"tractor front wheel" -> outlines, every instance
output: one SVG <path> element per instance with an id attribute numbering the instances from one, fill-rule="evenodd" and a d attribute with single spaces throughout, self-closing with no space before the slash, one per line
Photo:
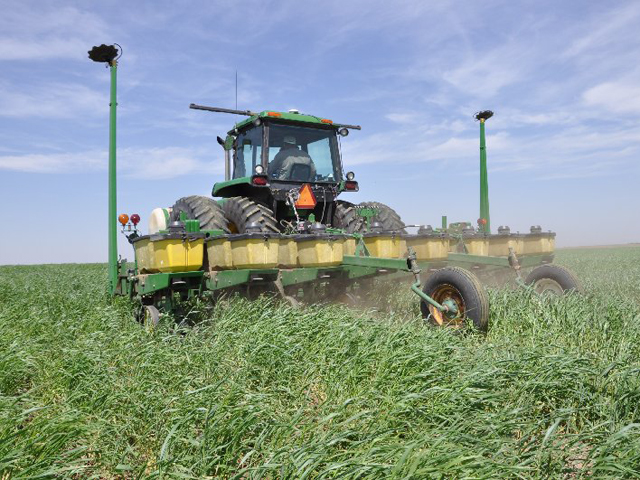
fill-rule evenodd
<path id="1" fill-rule="evenodd" d="M 449 326 L 458 328 L 463 327 L 466 321 L 471 321 L 477 330 L 486 331 L 488 326 L 489 312 L 489 304 L 487 295 L 478 279 L 473 273 L 458 267 L 446 267 L 436 271 L 427 278 L 423 288 L 423 292 L 441 305 L 449 307 L 449 311 L 442 311 L 423 300 L 420 305 L 423 317 L 432 324 L 436 326 Z"/>
<path id="2" fill-rule="evenodd" d="M 581 292 L 582 288 L 578 279 L 573 272 L 562 266 L 549 264 L 540 266 L 531 271 L 526 278 L 525 283 L 533 287 L 534 291 L 540 295 L 555 295 L 559 296 L 572 291 Z"/>

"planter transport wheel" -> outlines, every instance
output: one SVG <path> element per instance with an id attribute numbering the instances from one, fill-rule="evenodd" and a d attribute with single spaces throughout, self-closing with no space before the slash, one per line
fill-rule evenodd
<path id="1" fill-rule="evenodd" d="M 473 273 L 458 267 L 446 267 L 436 271 L 427 278 L 423 288 L 423 292 L 441 305 L 450 307 L 451 311 L 441 311 L 423 300 L 420 305 L 423 318 L 428 319 L 434 326 L 451 326 L 457 328 L 464 326 L 466 320 L 472 321 L 475 328 L 481 331 L 486 331 L 488 325 L 489 311 L 488 299 L 485 291 L 477 278 Z"/>
<path id="2" fill-rule="evenodd" d="M 566 268 L 558 265 L 542 265 L 532 270 L 526 278 L 525 283 L 533 287 L 534 291 L 540 295 L 555 295 L 560 296 L 571 291 L 581 292 L 582 288 L 579 281 L 573 272 Z"/>
<path id="3" fill-rule="evenodd" d="M 188 219 L 196 219 L 200 221 L 200 230 L 222 230 L 226 233 L 229 233 L 224 216 L 224 214 L 219 204 L 211 198 L 204 196 L 195 195 L 181 198 L 174 204 L 171 215 L 171 220 L 176 221 L 180 220 L 180 214 L 184 212 Z"/>

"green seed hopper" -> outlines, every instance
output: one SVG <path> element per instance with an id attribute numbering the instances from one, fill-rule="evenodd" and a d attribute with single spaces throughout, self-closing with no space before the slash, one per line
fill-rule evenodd
<path id="1" fill-rule="evenodd" d="M 91 59 L 109 64 L 111 75 L 109 182 L 109 282 L 111 294 L 128 296 L 138 304 L 139 320 L 153 324 L 158 322 L 161 312 L 172 312 L 180 302 L 196 297 L 216 299 L 219 293 L 237 290 L 250 296 L 271 290 L 293 304 L 318 298 L 321 293 L 334 297 L 348 297 L 359 288 L 366 288 L 368 280 L 384 275 L 395 279 L 408 278 L 407 286 L 417 295 L 423 316 L 433 324 L 462 326 L 467 320 L 480 330 L 487 329 L 489 310 L 487 296 L 474 271 L 486 271 L 512 269 L 514 280 L 540 293 L 562 293 L 579 288 L 577 279 L 566 269 L 552 265 L 555 235 L 533 226 L 529 234 L 513 234 L 504 226 L 495 234 L 490 233 L 484 125 L 493 112 L 481 112 L 476 116 L 481 126 L 481 207 L 477 230 L 464 223 L 448 225 L 444 216 L 441 228 L 421 227 L 417 234 L 384 230 L 375 221 L 376 207 L 358 209 L 366 228 L 359 232 L 351 232 L 316 222 L 313 214 L 309 215 L 308 228 L 298 232 L 277 232 L 253 231 L 250 224 L 243 232 L 229 233 L 219 229 L 205 230 L 198 219 L 187 218 L 183 212 L 176 218 L 169 218 L 166 227 L 150 235 L 141 235 L 137 228 L 140 219 L 138 215 L 116 217 L 116 77 L 118 48 L 102 45 L 89 52 Z M 133 267 L 124 260 L 118 260 L 117 241 L 118 219 L 133 248 L 135 257 Z M 535 267 L 524 280 L 520 269 Z M 303 193 L 304 184 L 297 193 Z"/>

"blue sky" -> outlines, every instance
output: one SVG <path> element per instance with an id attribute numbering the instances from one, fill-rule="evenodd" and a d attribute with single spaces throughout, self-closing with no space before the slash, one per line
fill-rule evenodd
<path id="1" fill-rule="evenodd" d="M 478 216 L 478 125 L 471 117 L 477 110 L 490 109 L 497 113 L 487 124 L 492 225 L 525 231 L 534 223 L 557 232 L 559 246 L 640 242 L 639 188 L 640 172 L 640 3 L 633 1 L 594 2 L 576 1 L 291 1 L 89 2 L 4 0 L 0 26 L 0 197 L 3 207 L 0 241 L 0 264 L 107 261 L 106 220 L 109 70 L 88 60 L 87 51 L 95 44 L 118 42 L 124 50 L 119 69 L 118 127 L 119 211 L 141 214 L 145 227 L 149 211 L 158 206 L 171 206 L 179 196 L 210 193 L 212 184 L 223 177 L 222 151 L 214 139 L 232 126 L 235 116 L 188 110 L 189 102 L 234 108 L 235 71 L 239 78 L 238 108 L 288 110 L 289 108 L 364 127 L 343 140 L 344 165 L 355 171 L 362 190 L 344 199 L 381 201 L 395 208 L 407 223 L 438 224 L 443 213 L 453 220 L 475 220 Z M 121 242 L 121 254 L 132 257 L 127 243 Z"/>

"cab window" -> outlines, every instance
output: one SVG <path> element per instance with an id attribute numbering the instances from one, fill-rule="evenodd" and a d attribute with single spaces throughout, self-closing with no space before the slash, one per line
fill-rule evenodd
<path id="1" fill-rule="evenodd" d="M 247 131 L 240 134 L 236 139 L 236 145 L 234 159 L 233 178 L 239 178 L 253 175 L 256 165 L 261 164 L 263 130 L 261 126 L 257 128 L 252 128 Z"/>
<path id="2" fill-rule="evenodd" d="M 339 160 L 337 143 L 335 131 L 331 129 L 322 129 L 288 125 L 270 124 L 269 129 L 268 167 L 267 172 L 270 178 L 282 180 L 322 182 L 335 182 L 339 175 Z"/>

